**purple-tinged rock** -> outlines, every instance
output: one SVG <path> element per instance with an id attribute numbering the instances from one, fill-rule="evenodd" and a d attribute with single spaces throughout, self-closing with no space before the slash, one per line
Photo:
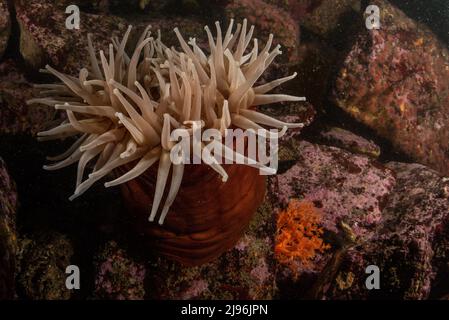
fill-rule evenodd
<path id="1" fill-rule="evenodd" d="M 14 282 L 15 272 L 15 257 L 17 249 L 16 218 L 17 204 L 18 206 L 16 187 L 14 182 L 9 175 L 4 162 L 2 158 L 0 158 L 0 300 L 13 299 L 15 295 L 15 286 Z"/>
<path id="2" fill-rule="evenodd" d="M 0 57 L 1 59 L 3 55 L 7 46 L 11 31 L 11 23 L 10 16 L 7 3 L 6 0 L 0 0 Z"/>
<path id="3" fill-rule="evenodd" d="M 296 154 L 296 161 L 293 166 L 271 179 L 269 186 L 269 192 L 275 211 L 285 208 L 292 198 L 313 202 L 315 206 L 322 212 L 320 225 L 324 230 L 323 241 L 331 247 L 322 253 L 317 253 L 314 259 L 310 263 L 299 266 L 296 271 L 298 281 L 293 275 L 290 269 L 278 263 L 277 284 L 280 289 L 279 293 L 280 297 L 309 297 L 318 298 L 323 279 L 326 266 L 333 261 L 334 257 L 347 242 L 346 238 L 357 238 L 368 241 L 376 235 L 376 230 L 382 222 L 382 210 L 391 191 L 395 184 L 395 179 L 391 171 L 368 157 L 360 155 L 355 155 L 338 148 L 312 144 L 306 141 L 292 142 L 281 147 L 289 149 L 292 154 Z"/>
<path id="4" fill-rule="evenodd" d="M 425 299 L 433 296 L 439 298 L 449 291 L 449 286 L 447 282 L 449 247 L 449 180 L 440 176 L 437 172 L 422 165 L 391 162 L 387 164 L 388 168 L 394 171 L 396 178 L 396 185 L 390 194 L 387 204 L 382 213 L 382 222 L 377 229 L 375 236 L 368 241 L 357 240 L 357 245 L 350 248 L 340 257 L 340 268 L 335 278 L 335 282 L 329 282 L 328 290 L 324 291 L 324 296 L 329 299 L 367 299 L 371 298 L 414 299 Z M 380 270 L 380 290 L 367 290 L 365 283 L 366 276 L 365 269 L 368 265 L 377 265 Z"/>
<path id="5" fill-rule="evenodd" d="M 445 174 L 449 173 L 449 51 L 426 26 L 421 25 L 410 19 L 401 11 L 383 0 L 375 0 L 370 3 L 381 8 L 381 28 L 377 30 L 366 30 L 361 33 L 346 58 L 339 72 L 335 85 L 334 99 L 338 106 L 363 123 L 372 128 L 380 135 L 391 141 L 395 147 L 415 159 Z"/>
<path id="6" fill-rule="evenodd" d="M 317 145 L 304 141 L 295 143 L 298 162 L 285 173 L 273 177 L 269 187 L 275 201 L 275 207 L 280 208 L 286 207 L 291 198 L 298 198 L 314 202 L 325 214 L 323 224 L 326 229 L 336 232 L 338 221 L 344 219 L 348 225 L 355 227 L 356 234 L 365 238 L 372 236 L 375 227 L 381 219 L 381 211 L 386 197 L 390 192 L 395 180 L 390 170 L 373 160 L 365 156 L 352 154 L 339 148 Z"/>
<path id="7" fill-rule="evenodd" d="M 335 127 L 330 127 L 319 133 L 317 140 L 321 143 L 332 146 L 338 147 L 344 149 L 353 153 L 365 155 L 375 158 L 379 157 L 381 151 L 379 146 L 372 141 L 368 140 L 349 131 L 341 128 Z"/>
<path id="8" fill-rule="evenodd" d="M 30 238 L 25 238 L 20 240 L 19 256 L 19 269 L 17 277 L 17 291 L 20 299 L 41 300 L 69 300 L 73 291 L 66 288 L 66 280 L 68 276 L 65 272 L 67 266 L 72 265 L 71 260 L 73 253 L 73 247 L 71 241 L 64 235 L 54 232 L 48 232 L 39 234 Z"/>
<path id="9" fill-rule="evenodd" d="M 121 300 L 143 300 L 145 295 L 144 281 L 146 274 L 145 266 L 135 261 L 128 255 L 126 251 L 118 246 L 116 242 L 110 240 L 96 257 L 94 299 Z"/>
<path id="10" fill-rule="evenodd" d="M 258 111 L 270 116 L 281 121 L 291 123 L 303 123 L 305 127 L 309 126 L 314 120 L 316 115 L 316 112 L 313 106 L 308 102 L 290 102 L 288 103 L 280 103 L 272 105 L 263 106 L 257 107 Z M 298 128 L 294 129 L 290 129 L 280 138 L 279 142 L 281 143 L 289 140 L 300 135 L 302 128 Z"/>
<path id="11" fill-rule="evenodd" d="M 284 52 L 285 60 L 292 63 L 298 61 L 298 48 L 300 39 L 299 26 L 288 12 L 277 6 L 265 2 L 261 0 L 231 0 L 224 6 L 225 16 L 229 19 L 234 18 L 239 22 L 245 18 L 248 20 L 248 25 L 255 25 L 255 34 L 259 41 L 259 46 L 263 45 L 271 32 L 274 36 L 274 44 L 281 44 Z"/>
<path id="12" fill-rule="evenodd" d="M 45 129 L 55 117 L 55 112 L 50 107 L 34 105 L 29 107 L 25 102 L 38 94 L 38 90 L 34 88 L 30 82 L 28 82 L 23 74 L 18 68 L 15 62 L 8 59 L 0 64 L 0 134 L 30 134 L 34 135 L 38 132 Z"/>
<path id="13" fill-rule="evenodd" d="M 48 0 L 42 1 L 16 1 L 16 16 L 20 29 L 20 51 L 25 61 L 36 70 L 48 64 L 57 69 L 64 72 L 77 75 L 80 69 L 89 65 L 89 57 L 87 49 L 87 34 L 91 33 L 96 50 L 107 49 L 112 37 L 117 36 L 121 39 L 127 27 L 123 19 L 109 15 L 103 15 L 89 14 L 81 12 L 80 17 L 80 29 L 67 30 L 65 23 L 68 16 L 63 9 L 56 6 L 53 2 Z"/>

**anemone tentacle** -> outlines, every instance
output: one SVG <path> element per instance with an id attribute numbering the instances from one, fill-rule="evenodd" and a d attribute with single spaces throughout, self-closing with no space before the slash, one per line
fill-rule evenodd
<path id="1" fill-rule="evenodd" d="M 261 47 L 258 39 L 253 39 L 254 26 L 249 27 L 246 19 L 235 27 L 232 19 L 224 35 L 219 22 L 215 23 L 216 34 L 215 39 L 209 27 L 205 27 L 210 49 L 209 53 L 198 46 L 195 37 L 186 41 L 177 27 L 174 32 L 179 41 L 180 51 L 163 44 L 159 30 L 156 37 L 151 36 L 151 26 L 146 27 L 136 44 L 134 51 L 129 55 L 124 50 L 133 27 L 129 26 L 122 39 L 114 38 L 106 51 L 95 52 L 91 33 L 87 38 L 87 52 L 89 56 L 90 67 L 81 69 L 77 77 L 62 73 L 47 65 L 43 72 L 54 75 L 61 83 L 35 85 L 41 90 L 41 96 L 28 101 L 29 104 L 42 104 L 67 113 L 67 119 L 57 127 L 38 133 L 39 140 L 51 140 L 79 136 L 73 145 L 65 152 L 48 160 L 57 162 L 43 167 L 48 170 L 55 170 L 77 162 L 78 166 L 75 192 L 69 199 L 74 199 L 83 193 L 94 183 L 107 175 L 117 167 L 126 165 L 129 171 L 114 180 L 105 183 L 106 187 L 119 185 L 137 177 L 155 164 L 159 163 L 154 201 L 149 215 L 149 221 L 155 220 L 165 190 L 168 189 L 165 203 L 162 207 L 158 223 L 162 224 L 180 188 L 184 171 L 184 164 L 172 164 L 168 155 L 175 144 L 169 139 L 174 129 L 184 128 L 192 135 L 191 121 L 201 121 L 205 129 L 212 128 L 217 129 L 223 137 L 227 129 L 232 126 L 244 129 L 260 129 L 262 136 L 277 137 L 284 134 L 287 128 L 298 128 L 304 125 L 281 122 L 254 110 L 255 106 L 286 101 L 298 101 L 304 98 L 280 94 L 268 94 L 272 89 L 294 78 L 296 74 L 255 86 L 261 76 L 280 52 L 280 45 L 272 49 L 273 35 L 269 36 L 265 46 Z M 194 154 L 207 148 L 216 147 L 227 151 L 227 157 L 252 160 L 213 140 L 208 144 L 200 143 L 199 148 L 193 147 Z M 226 180 L 228 176 L 222 166 L 213 157 L 206 163 Z M 253 160 L 248 165 L 271 172 L 272 170 Z M 283 129 L 276 134 L 269 132 L 264 126 Z M 170 187 L 166 187 L 170 170 L 172 172 Z M 85 177 L 86 170 L 92 171 Z"/>

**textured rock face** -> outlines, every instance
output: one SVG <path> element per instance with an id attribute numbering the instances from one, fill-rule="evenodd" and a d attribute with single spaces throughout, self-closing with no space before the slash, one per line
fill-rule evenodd
<path id="1" fill-rule="evenodd" d="M 14 288 L 15 264 L 15 256 L 17 249 L 16 220 L 17 202 L 17 196 L 15 184 L 12 180 L 7 171 L 4 161 L 0 157 L 0 300 L 9 299 L 13 299 L 15 294 Z"/>
<path id="2" fill-rule="evenodd" d="M 7 46 L 11 31 L 11 22 L 6 0 L 0 0 L 0 57 L 1 59 Z"/>
<path id="3" fill-rule="evenodd" d="M 385 202 L 395 183 L 394 177 L 391 171 L 365 156 L 355 155 L 337 148 L 317 145 L 302 141 L 294 145 L 290 144 L 286 147 L 297 152 L 297 161 L 290 169 L 274 177 L 269 188 L 274 208 L 285 208 L 292 198 L 296 198 L 313 203 L 322 212 L 321 225 L 324 230 L 323 240 L 330 245 L 330 249 L 318 254 L 312 262 L 306 265 L 299 265 L 295 273 L 297 277 L 293 277 L 291 270 L 278 265 L 277 279 L 281 297 L 291 295 L 299 297 L 321 298 L 321 286 L 328 285 L 330 275 L 327 266 L 333 263 L 334 256 L 340 254 L 341 247 L 346 245 L 346 237 L 358 238 L 367 241 L 375 236 L 377 228 L 382 221 L 382 212 Z"/>
<path id="4" fill-rule="evenodd" d="M 20 29 L 20 52 L 26 62 L 36 70 L 44 66 L 48 63 L 57 69 L 68 73 L 77 74 L 81 68 L 87 66 L 89 57 L 87 51 L 87 34 L 90 32 L 94 33 L 93 41 L 97 50 L 103 49 L 107 49 L 110 42 L 111 37 L 118 36 L 120 39 L 127 27 L 126 23 L 118 17 L 81 13 L 80 20 L 80 29 L 68 30 L 65 25 L 65 21 L 68 16 L 62 8 L 58 8 L 50 1 L 25 1 L 21 0 L 16 2 L 16 16 Z"/>
<path id="5" fill-rule="evenodd" d="M 328 299 L 373 299 L 377 298 L 414 299 L 440 298 L 449 291 L 447 283 L 449 247 L 448 236 L 449 224 L 449 180 L 441 176 L 435 171 L 422 165 L 391 162 L 384 167 L 369 158 L 352 154 L 337 148 L 316 145 L 301 141 L 295 149 L 299 151 L 297 163 L 288 170 L 272 179 L 271 192 L 273 206 L 284 208 L 293 197 L 313 202 L 322 213 L 320 225 L 324 228 L 323 241 L 331 247 L 316 255 L 312 262 L 304 266 L 300 264 L 294 272 L 275 259 L 278 296 L 285 297 Z M 379 266 L 381 290 L 367 290 L 365 283 L 367 276 L 365 269 L 370 265 Z"/>
<path id="6" fill-rule="evenodd" d="M 318 140 L 323 144 L 338 147 L 356 154 L 363 154 L 375 158 L 379 157 L 380 153 L 380 147 L 373 142 L 357 135 L 347 130 L 341 128 L 335 127 L 331 127 L 326 130 L 321 131 Z"/>
<path id="7" fill-rule="evenodd" d="M 336 231 L 337 220 L 349 218 L 353 214 L 355 219 L 354 223 L 356 235 L 370 236 L 375 225 L 379 222 L 381 212 L 385 199 L 394 183 L 394 179 L 391 171 L 365 156 L 355 155 L 340 149 L 333 147 L 315 145 L 302 140 L 296 146 L 298 161 L 285 173 L 273 177 L 270 188 L 278 208 L 286 206 L 291 197 L 302 198 L 315 203 L 334 220 L 323 224 L 327 229 Z"/>
<path id="8" fill-rule="evenodd" d="M 445 174 L 449 173 L 449 97 L 449 52 L 425 26 L 418 25 L 399 10 L 382 0 L 371 2 L 382 7 L 381 14 L 382 27 L 380 30 L 364 31 L 359 37 L 347 56 L 336 81 L 334 98 L 336 103 L 355 118 L 372 128 L 380 135 L 392 141 L 395 146 L 418 161 L 428 165 Z"/>
<path id="9" fill-rule="evenodd" d="M 382 213 L 382 222 L 373 238 L 368 242 L 362 242 L 346 251 L 341 259 L 341 268 L 335 278 L 339 280 L 334 282 L 325 294 L 327 298 L 359 299 L 374 298 L 378 297 L 400 299 L 427 299 L 431 293 L 433 298 L 439 298 L 448 292 L 449 287 L 447 283 L 447 265 L 448 249 L 447 234 L 449 219 L 449 181 L 441 177 L 437 172 L 418 164 L 393 163 L 387 163 L 387 167 L 394 171 L 396 176 L 396 184 Z M 380 268 L 381 276 L 381 290 L 366 290 L 364 282 L 366 265 L 375 264 Z M 344 279 L 354 279 L 350 284 Z"/>
<path id="10" fill-rule="evenodd" d="M 259 40 L 259 47 L 264 44 L 270 33 L 275 34 L 275 44 L 279 43 L 285 51 L 284 58 L 290 62 L 296 62 L 298 58 L 299 34 L 299 28 L 297 24 L 287 12 L 277 6 L 272 5 L 260 0 L 246 0 L 242 1 L 232 0 L 224 6 L 225 15 L 228 19 L 233 18 L 239 20 L 248 19 L 248 25 L 255 24 L 256 36 Z"/>
<path id="11" fill-rule="evenodd" d="M 120 248 L 115 242 L 110 241 L 97 256 L 96 267 L 95 289 L 94 296 L 97 299 L 120 300 L 140 300 L 144 299 L 145 289 L 144 290 L 145 268 L 143 264 L 135 262 L 132 258 L 129 257 L 125 250 Z"/>
<path id="12" fill-rule="evenodd" d="M 360 11 L 360 0 L 294 0 L 292 1 L 288 1 L 288 6 L 292 15 L 306 28 L 310 31 L 318 35 L 328 38 L 340 30 L 342 26 L 342 20 L 352 16 L 355 11 Z"/>
<path id="13" fill-rule="evenodd" d="M 19 260 L 19 271 L 17 277 L 17 289 L 21 297 L 32 300 L 66 300 L 70 298 L 72 291 L 67 289 L 65 283 L 67 276 L 65 272 L 67 266 L 71 265 L 70 261 L 73 254 L 73 250 L 71 242 L 63 235 L 54 232 L 40 234 L 35 237 L 22 239 L 20 245 Z"/>
<path id="14" fill-rule="evenodd" d="M 38 132 L 44 129 L 55 116 L 55 112 L 49 108 L 44 106 L 27 106 L 26 101 L 37 95 L 38 90 L 34 89 L 32 85 L 25 77 L 14 61 L 9 60 L 0 63 L 0 134 L 21 134 L 25 133 L 34 135 Z"/>

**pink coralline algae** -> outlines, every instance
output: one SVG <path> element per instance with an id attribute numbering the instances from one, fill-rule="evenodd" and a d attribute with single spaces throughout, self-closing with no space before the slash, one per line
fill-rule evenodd
<path id="1" fill-rule="evenodd" d="M 357 119 L 372 128 L 380 135 L 390 140 L 395 147 L 420 162 L 428 165 L 445 174 L 449 174 L 449 95 L 449 52 L 430 31 L 427 27 L 419 25 L 407 17 L 403 12 L 382 0 L 372 2 L 383 8 L 381 18 L 383 25 L 380 30 L 365 31 L 360 34 L 346 58 L 335 83 L 334 98 L 336 104 Z"/>
<path id="2" fill-rule="evenodd" d="M 299 144 L 298 149 L 300 160 L 286 172 L 273 178 L 271 187 L 280 206 L 285 206 L 291 197 L 298 197 L 316 203 L 324 211 L 322 222 L 325 229 L 337 232 L 338 221 L 342 219 L 352 221 L 351 225 L 359 235 L 369 236 L 380 219 L 383 202 L 394 184 L 394 177 L 390 171 L 365 156 L 354 155 L 334 147 L 318 146 L 304 141 Z"/>
<path id="3" fill-rule="evenodd" d="M 288 58 L 289 62 L 297 61 L 298 57 L 299 36 L 299 27 L 298 25 L 288 12 L 277 6 L 269 4 L 261 0 L 231 0 L 225 7 L 226 15 L 230 18 L 235 18 L 239 19 L 244 18 L 248 18 L 248 24 L 254 24 L 260 32 L 257 36 L 261 39 L 265 38 L 271 33 L 276 35 L 276 39 L 286 52 L 285 56 Z"/>
<path id="4" fill-rule="evenodd" d="M 97 266 L 97 273 L 95 283 L 95 298 L 125 300 L 139 300 L 144 299 L 145 290 L 143 286 L 146 272 L 144 266 L 132 260 L 123 249 L 119 248 L 115 242 L 110 242 L 99 256 Z"/>
<path id="5" fill-rule="evenodd" d="M 126 28 L 126 24 L 123 19 L 112 16 L 105 16 L 81 13 L 80 24 L 80 30 L 70 30 L 65 27 L 65 22 L 67 15 L 63 9 L 56 7 L 52 1 L 47 0 L 41 1 L 32 0 L 30 1 L 17 1 L 15 6 L 17 22 L 20 28 L 20 53 L 29 66 L 39 69 L 48 63 L 62 71 L 72 73 L 77 73 L 81 66 L 86 65 L 88 60 L 88 55 L 86 50 L 78 48 L 87 48 L 87 33 L 94 31 L 96 36 L 96 48 L 100 47 L 106 49 L 112 37 L 121 35 Z"/>
<path id="6" fill-rule="evenodd" d="M 182 300 L 193 299 L 199 296 L 208 289 L 208 283 L 204 279 L 200 279 L 192 282 L 190 287 L 184 292 L 182 294 L 180 297 Z"/>
<path id="7" fill-rule="evenodd" d="M 447 279 L 449 248 L 447 237 L 449 226 L 448 195 L 443 192 L 448 186 L 448 180 L 440 176 L 437 172 L 418 164 L 410 164 L 391 162 L 385 166 L 394 171 L 396 176 L 396 184 L 391 193 L 387 204 L 382 212 L 382 222 L 375 236 L 368 241 L 363 242 L 347 251 L 342 259 L 341 268 L 336 277 L 344 279 L 349 275 L 355 279 L 362 279 L 365 275 L 365 269 L 368 264 L 376 264 L 382 271 L 382 290 L 366 290 L 363 281 L 354 281 L 349 287 L 342 287 L 332 283 L 325 294 L 326 298 L 341 299 L 363 299 L 380 297 L 394 299 L 418 299 L 437 298 L 448 291 Z"/>
<path id="8" fill-rule="evenodd" d="M 324 144 L 333 146 L 338 147 L 357 154 L 361 154 L 376 158 L 380 155 L 380 147 L 373 142 L 344 129 L 336 127 L 331 127 L 319 133 L 318 140 Z"/>
<path id="9" fill-rule="evenodd" d="M 266 260 L 260 257 L 259 261 L 259 265 L 252 270 L 251 269 L 250 275 L 258 281 L 259 285 L 263 285 L 264 283 L 268 281 L 271 275 Z"/>

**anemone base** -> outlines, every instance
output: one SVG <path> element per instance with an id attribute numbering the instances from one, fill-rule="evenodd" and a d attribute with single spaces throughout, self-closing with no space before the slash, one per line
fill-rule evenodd
<path id="1" fill-rule="evenodd" d="M 148 221 L 154 194 L 156 181 L 156 170 L 151 169 L 137 178 L 122 185 L 122 191 L 127 209 L 135 219 L 134 227 L 143 237 L 145 244 L 157 253 L 189 266 L 201 265 L 214 259 L 235 245 L 247 227 L 252 217 L 263 201 L 265 193 L 265 176 L 259 174 L 259 170 L 243 165 L 222 165 L 229 175 L 228 182 L 222 182 L 221 177 L 206 164 L 186 165 L 180 190 L 162 226 L 157 223 L 158 215 L 153 223 Z"/>

